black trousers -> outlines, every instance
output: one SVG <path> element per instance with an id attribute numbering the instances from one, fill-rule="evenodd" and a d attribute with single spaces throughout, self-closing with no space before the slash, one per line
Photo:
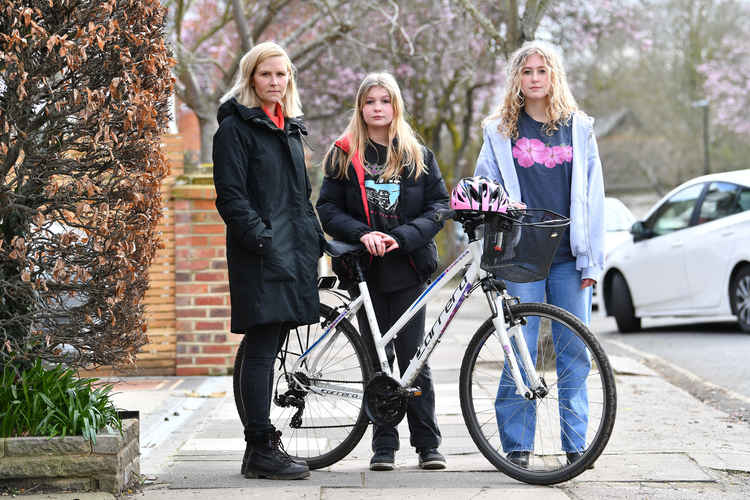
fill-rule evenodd
<path id="1" fill-rule="evenodd" d="M 241 362 L 239 376 L 242 401 L 240 403 L 244 409 L 246 417 L 245 436 L 246 441 L 255 441 L 259 435 L 274 429 L 270 421 L 270 408 L 273 391 L 273 382 L 274 364 L 277 356 L 289 332 L 289 327 L 282 324 L 266 324 L 256 326 L 248 330 L 245 334 L 245 354 Z"/>
<path id="2" fill-rule="evenodd" d="M 417 449 L 436 448 L 441 444 L 441 434 L 438 427 L 435 411 L 435 396 L 430 367 L 426 364 L 422 369 L 414 384 L 422 389 L 422 395 L 409 400 L 407 408 L 407 419 L 410 432 L 410 444 Z M 376 317 L 382 334 L 386 333 L 411 304 L 425 289 L 424 284 L 390 293 L 370 292 Z M 424 338 L 425 316 L 425 309 L 421 309 L 404 327 L 395 339 L 386 346 L 386 353 L 392 369 L 396 357 L 402 375 Z M 382 448 L 399 449 L 399 435 L 396 427 L 373 425 L 373 451 Z M 358 312 L 358 324 L 363 335 L 370 335 L 369 325 L 363 307 Z M 359 295 L 358 290 L 349 290 L 352 296 Z"/>

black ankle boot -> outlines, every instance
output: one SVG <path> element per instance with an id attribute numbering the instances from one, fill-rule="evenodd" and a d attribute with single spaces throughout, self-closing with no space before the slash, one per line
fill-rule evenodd
<path id="1" fill-rule="evenodd" d="M 293 460 L 283 449 L 280 438 L 281 434 L 279 431 L 271 430 L 259 434 L 248 440 L 243 460 L 242 473 L 247 478 L 283 479 L 287 480 L 304 478 L 310 475 L 309 467 L 304 463 Z"/>
<path id="2" fill-rule="evenodd" d="M 241 467 L 241 474 L 244 475 L 245 474 L 247 461 L 252 451 L 253 447 L 253 440 L 246 440 L 246 448 L 243 457 Z M 307 466 L 307 462 L 303 459 L 295 457 L 288 455 L 291 460 L 295 463 L 302 465 Z M 275 441 L 279 441 L 280 445 L 280 449 L 284 450 L 283 449 L 283 445 L 280 443 L 281 431 L 275 431 L 276 436 L 274 438 Z"/>

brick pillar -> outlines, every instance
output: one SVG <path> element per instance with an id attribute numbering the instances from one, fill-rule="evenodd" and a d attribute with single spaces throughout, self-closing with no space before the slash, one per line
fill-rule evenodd
<path id="1" fill-rule="evenodd" d="M 230 318 L 230 308 L 225 250 L 225 226 L 215 207 L 215 190 L 210 177 L 195 176 L 189 179 L 190 184 L 175 186 L 173 193 L 175 201 L 175 287 L 177 345 L 176 350 L 176 375 L 221 375 L 231 373 L 235 350 L 242 337 L 229 334 Z"/>

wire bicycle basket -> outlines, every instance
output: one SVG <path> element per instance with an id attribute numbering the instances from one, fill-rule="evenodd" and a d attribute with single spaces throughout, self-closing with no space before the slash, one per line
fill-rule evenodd
<path id="1" fill-rule="evenodd" d="M 519 216 L 512 217 L 500 214 L 487 215 L 485 219 L 483 253 L 480 265 L 482 269 L 504 280 L 521 283 L 538 281 L 546 278 L 563 234 L 570 222 L 569 218 L 545 209 L 524 209 Z"/>

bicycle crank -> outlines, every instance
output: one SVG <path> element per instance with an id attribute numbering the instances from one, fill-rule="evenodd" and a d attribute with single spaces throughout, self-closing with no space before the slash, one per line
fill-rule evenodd
<path id="1" fill-rule="evenodd" d="M 409 391 L 404 390 L 396 380 L 382 372 L 377 372 L 367 384 L 364 397 L 365 411 L 369 419 L 374 423 L 378 425 L 386 425 L 395 426 L 402 420 L 405 415 L 407 406 L 407 398 L 411 395 Z"/>

